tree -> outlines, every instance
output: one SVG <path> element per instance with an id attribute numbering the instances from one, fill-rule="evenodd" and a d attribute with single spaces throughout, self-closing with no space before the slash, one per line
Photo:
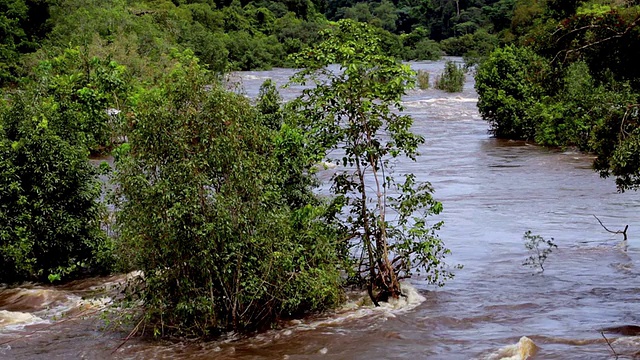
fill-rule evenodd
<path id="1" fill-rule="evenodd" d="M 507 46 L 493 51 L 488 59 L 481 64 L 477 71 L 476 78 L 476 89 L 479 95 L 478 108 L 483 118 L 491 124 L 491 131 L 498 137 L 521 139 L 531 139 L 535 138 L 536 125 L 531 115 L 530 111 L 540 99 L 544 93 L 544 88 L 540 85 L 548 69 L 548 64 L 545 59 L 539 56 L 529 49 L 512 46 Z"/>
<path id="2" fill-rule="evenodd" d="M 373 19 L 373 15 L 370 9 L 370 4 L 366 2 L 359 2 L 351 7 L 339 9 L 342 11 L 342 18 L 347 19 L 352 19 L 359 22 L 368 22 Z"/>
<path id="3" fill-rule="evenodd" d="M 308 121 L 305 125 L 310 139 L 314 139 L 315 146 L 322 155 L 327 151 L 339 151 L 343 158 L 332 160 L 346 168 L 333 177 L 332 188 L 336 196 L 335 202 L 345 213 L 347 231 L 355 254 L 353 277 L 365 282 L 373 303 L 402 295 L 399 280 L 410 275 L 414 268 L 424 269 L 429 282 L 440 284 L 453 275 L 444 268 L 442 258 L 449 252 L 435 233 L 441 224 L 427 225 L 427 216 L 441 212 L 442 205 L 433 199 L 429 183 L 417 184 L 413 175 L 406 175 L 404 182 L 396 183 L 391 174 L 389 160 L 403 156 L 415 161 L 418 147 L 425 140 L 410 131 L 412 118 L 401 114 L 401 97 L 412 84 L 415 75 L 408 66 L 397 63 L 393 58 L 381 54 L 378 40 L 372 27 L 348 20 L 342 20 L 332 29 L 323 34 L 324 40 L 311 49 L 295 55 L 296 64 L 305 68 L 290 79 L 294 83 L 313 83 L 315 87 L 305 90 L 296 103 L 299 110 Z M 338 69 L 327 68 L 331 64 L 338 64 Z"/>
<path id="4" fill-rule="evenodd" d="M 86 150 L 79 146 L 74 146 L 56 133 L 49 120 L 57 115 L 57 107 L 47 100 L 22 94 L 11 97 L 11 103 L 0 107 L 0 211 L 0 283 L 30 280 L 67 279 L 109 268 L 111 262 L 110 253 L 111 244 L 100 227 L 103 209 L 98 200 L 101 194 L 101 184 L 97 178 L 97 169 L 88 162 Z"/>
<path id="5" fill-rule="evenodd" d="M 119 234 L 119 252 L 124 259 L 130 259 L 132 268 L 142 270 L 145 275 L 134 282 L 132 299 L 143 304 L 143 319 L 156 335 L 209 336 L 228 331 L 249 331 L 263 329 L 279 318 L 299 315 L 332 307 L 342 299 L 336 249 L 337 228 L 320 220 L 323 207 L 303 201 L 303 196 L 287 196 L 298 164 L 294 161 L 280 165 L 277 161 L 282 153 L 297 155 L 301 145 L 294 131 L 275 130 L 275 121 L 262 116 L 276 112 L 273 99 L 261 101 L 262 114 L 243 96 L 226 91 L 203 70 L 189 51 L 177 55 L 177 63 L 156 88 L 141 95 L 128 131 L 129 143 L 117 151 L 115 179 L 119 185 L 115 196 Z"/>
<path id="6" fill-rule="evenodd" d="M 397 10 L 393 3 L 387 0 L 383 0 L 379 5 L 373 8 L 373 13 L 376 17 L 372 21 L 373 24 L 382 28 L 388 31 L 393 32 L 396 30 Z"/>

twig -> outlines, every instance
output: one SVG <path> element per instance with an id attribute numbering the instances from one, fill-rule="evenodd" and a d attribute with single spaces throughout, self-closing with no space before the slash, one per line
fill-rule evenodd
<path id="1" fill-rule="evenodd" d="M 572 53 L 579 52 L 585 49 L 614 39 L 621 38 L 625 36 L 631 32 L 640 22 L 640 14 L 634 20 L 634 21 L 629 24 L 624 31 L 620 32 L 615 31 L 615 35 L 592 42 L 579 47 L 575 49 L 562 50 L 557 53 L 554 57 L 551 62 L 553 63 L 564 50 L 565 56 L 565 60 Z M 566 35 L 589 28 L 592 28 L 592 25 L 589 25 L 576 29 L 560 37 L 561 39 Z M 613 31 L 614 30 L 606 26 L 606 29 Z M 594 26 L 597 27 L 602 27 L 600 26 Z"/>
<path id="2" fill-rule="evenodd" d="M 615 234 L 623 234 L 625 242 L 627 239 L 627 232 L 629 225 L 626 225 L 623 231 L 620 230 L 614 231 L 608 229 L 596 215 L 593 215 L 604 229 L 609 232 Z"/>
<path id="3" fill-rule="evenodd" d="M 602 332 L 600 332 L 602 336 L 613 353 L 615 357 L 615 359 L 618 359 L 619 356 L 612 346 L 610 342 L 606 336 L 605 337 L 604 332 L 600 331 Z"/>
<path id="4" fill-rule="evenodd" d="M 123 342 L 111 352 L 111 354 L 113 354 L 123 346 L 134 334 L 138 331 L 140 325 L 144 320 L 144 316 L 137 324 L 123 341 Z"/>

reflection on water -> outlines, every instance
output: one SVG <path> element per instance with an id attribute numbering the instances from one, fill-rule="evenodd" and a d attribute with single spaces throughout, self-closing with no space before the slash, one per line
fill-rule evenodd
<path id="1" fill-rule="evenodd" d="M 0 296 L 0 359 L 94 358 L 284 359 L 500 359 L 524 359 L 536 352 L 535 359 L 611 359 L 612 352 L 599 330 L 626 325 L 640 325 L 640 295 L 638 263 L 640 248 L 635 231 L 640 231 L 640 194 L 634 193 L 618 194 L 612 180 L 602 179 L 590 169 L 591 157 L 571 151 L 543 149 L 524 142 L 506 141 L 491 138 L 476 109 L 472 78 L 468 77 L 464 93 L 447 94 L 437 90 L 412 90 L 406 95 L 405 108 L 415 119 L 414 130 L 427 138 L 417 162 L 397 162 L 394 169 L 397 174 L 413 172 L 419 179 L 432 182 L 438 199 L 444 204 L 442 237 L 453 252 L 448 262 L 464 264 L 464 269 L 456 271 L 456 278 L 440 289 L 427 286 L 420 278 L 411 281 L 425 301 L 413 302 L 414 309 L 377 311 L 355 306 L 325 316 L 292 323 L 286 328 L 243 339 L 232 336 L 220 341 L 202 344 L 180 343 L 150 343 L 137 339 L 131 340 L 114 353 L 126 334 L 101 332 L 101 321 L 94 316 L 68 317 L 66 322 L 54 319 L 62 307 L 75 308 L 83 296 L 93 296 L 85 290 L 115 279 L 82 282 L 64 289 L 31 288 L 42 292 L 6 290 Z M 537 275 L 521 264 L 528 256 L 521 237 L 526 230 L 547 237 L 553 237 L 558 246 L 545 263 L 545 273 Z M 273 71 L 238 73 L 231 78 L 242 82 L 246 96 L 255 97 L 263 79 L 273 78 L 279 86 L 284 84 L 292 71 L 277 69 Z M 619 333 L 606 333 L 606 337 L 618 354 L 633 358 L 640 350 L 640 338 Z M 620 244 L 622 239 L 605 231 L 593 217 L 595 213 L 609 229 L 620 229 L 629 224 L 629 244 Z M 443 62 L 413 64 L 435 74 L 443 68 Z M 3 323 L 10 315 L 28 325 L 12 328 Z M 282 90 L 286 99 L 292 98 L 300 89 L 295 87 Z M 21 337 L 41 327 L 42 331 Z"/>

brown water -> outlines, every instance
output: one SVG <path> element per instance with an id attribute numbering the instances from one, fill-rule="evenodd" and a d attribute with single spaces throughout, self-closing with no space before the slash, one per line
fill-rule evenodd
<path id="1" fill-rule="evenodd" d="M 427 137 L 418 161 L 396 163 L 395 173 L 412 172 L 420 179 L 431 181 L 444 206 L 442 238 L 453 252 L 449 263 L 465 265 L 444 288 L 432 288 L 419 278 L 410 281 L 419 294 L 410 295 L 409 303 L 383 309 L 352 306 L 320 318 L 309 319 L 247 339 L 228 338 L 222 341 L 202 344 L 178 343 L 151 343 L 134 338 L 115 351 L 127 334 L 101 331 L 102 322 L 96 314 L 106 300 L 98 293 L 100 285 L 116 283 L 121 278 L 95 279 L 59 288 L 32 285 L 0 292 L 0 359 L 101 359 L 105 358 L 138 359 L 159 358 L 228 359 L 524 359 L 538 347 L 535 359 L 613 359 L 612 353 L 598 329 L 623 325 L 640 325 L 640 293 L 639 272 L 640 193 L 618 194 L 611 179 L 602 179 L 590 169 L 591 157 L 570 151 L 548 150 L 521 142 L 495 140 L 487 134 L 487 124 L 478 117 L 473 80 L 469 77 L 463 94 L 447 94 L 437 90 L 411 91 L 405 99 L 406 110 L 415 118 L 415 131 Z M 526 230 L 554 239 L 559 247 L 548 257 L 543 274 L 532 275 L 534 271 L 521 265 L 528 255 L 521 238 Z M 235 74 L 234 80 L 242 80 L 247 96 L 255 96 L 262 81 L 269 77 L 283 85 L 291 73 L 290 69 Z M 606 335 L 621 358 L 632 358 L 640 349 L 640 338 L 610 333 Z M 629 225 L 629 244 L 621 244 L 622 237 L 605 232 L 591 214 L 597 215 L 611 230 Z M 443 62 L 413 64 L 436 74 L 443 68 Z M 298 89 L 284 89 L 284 97 L 291 98 Z M 98 297 L 99 302 L 87 303 L 81 297 Z"/>

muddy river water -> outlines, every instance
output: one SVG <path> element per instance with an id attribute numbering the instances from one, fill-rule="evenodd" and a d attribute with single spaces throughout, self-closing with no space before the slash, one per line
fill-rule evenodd
<path id="1" fill-rule="evenodd" d="M 221 341 L 202 344 L 151 342 L 133 338 L 118 348 L 126 334 L 102 330 L 103 322 L 97 314 L 108 298 L 94 296 L 95 291 L 123 280 L 123 276 L 86 280 L 58 288 L 33 284 L 0 291 L 0 359 L 401 359 L 527 359 L 614 359 L 611 346 L 621 358 L 632 358 L 640 353 L 640 337 L 604 332 L 610 346 L 599 330 L 622 325 L 640 325 L 640 193 L 617 193 L 612 179 L 602 179 L 590 169 L 592 157 L 572 151 L 544 149 L 531 144 L 493 139 L 487 132 L 488 126 L 478 114 L 472 76 L 467 77 L 464 93 L 449 94 L 436 90 L 411 90 L 404 100 L 405 110 L 415 118 L 414 130 L 427 138 L 417 162 L 400 162 L 395 165 L 396 173 L 411 172 L 434 185 L 436 198 L 443 202 L 445 224 L 439 235 L 453 252 L 447 262 L 465 265 L 444 288 L 433 288 L 417 277 L 407 285 L 409 297 L 400 303 L 376 309 L 353 304 L 328 315 L 291 323 L 287 327 L 244 339 L 231 336 Z M 522 236 L 527 230 L 554 240 L 558 247 L 548 258 L 542 275 L 521 264 L 529 257 Z M 247 96 L 254 97 L 265 78 L 271 78 L 282 86 L 293 71 L 278 69 L 270 71 L 237 73 L 231 78 L 241 82 Z M 622 242 L 622 236 L 606 232 L 592 215 L 597 215 L 609 229 L 618 230 L 629 224 L 627 244 Z M 433 76 L 442 70 L 444 62 L 412 64 L 414 68 L 428 70 Z M 290 99 L 299 89 L 283 89 L 283 96 Z"/>

